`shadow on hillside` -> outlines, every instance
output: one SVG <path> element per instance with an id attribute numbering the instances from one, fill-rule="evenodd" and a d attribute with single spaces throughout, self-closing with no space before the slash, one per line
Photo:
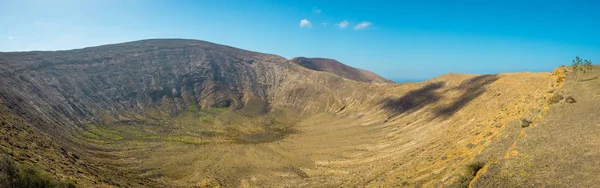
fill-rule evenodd
<path id="1" fill-rule="evenodd" d="M 444 82 L 435 82 L 427 85 L 419 89 L 413 90 L 401 97 L 396 99 L 392 98 L 387 98 L 382 101 L 384 109 L 391 113 L 389 118 L 401 115 L 405 113 L 410 113 L 422 109 L 422 108 L 439 100 L 440 97 L 435 91 L 443 87 Z"/>
<path id="2" fill-rule="evenodd" d="M 388 119 L 394 117 L 404 114 L 415 112 L 425 107 L 438 101 L 442 98 L 442 94 L 437 91 L 444 86 L 445 82 L 435 82 L 418 89 L 411 91 L 399 98 L 387 98 L 382 101 L 384 109 L 390 113 Z M 437 107 L 432 110 L 434 114 L 433 119 L 440 117 L 449 117 L 461 109 L 472 100 L 483 94 L 487 89 L 484 87 L 498 80 L 498 75 L 482 75 L 464 81 L 457 87 L 449 89 L 444 92 L 459 90 L 459 93 L 462 92 L 460 96 L 447 105 Z"/>
<path id="3" fill-rule="evenodd" d="M 449 105 L 434 110 L 435 117 L 447 117 L 452 115 L 462 108 L 471 101 L 476 98 L 483 94 L 486 90 L 486 86 L 498 80 L 500 78 L 496 75 L 482 75 L 464 81 L 457 87 L 451 90 L 459 90 L 463 92 L 456 100 Z"/>

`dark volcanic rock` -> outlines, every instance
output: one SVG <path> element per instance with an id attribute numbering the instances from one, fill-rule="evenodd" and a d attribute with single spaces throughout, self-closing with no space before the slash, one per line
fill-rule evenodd
<path id="1" fill-rule="evenodd" d="M 131 110 L 139 112 L 145 108 L 169 102 L 172 111 L 178 111 L 190 105 L 197 105 L 202 108 L 217 107 L 227 107 L 242 108 L 246 98 L 260 99 L 252 101 L 267 101 L 267 90 L 282 79 L 285 59 L 279 56 L 263 54 L 197 40 L 164 39 L 162 40 L 148 40 L 65 51 L 0 53 L 0 86 L 0 97 L 7 105 L 18 113 L 34 119 L 44 125 L 77 124 L 81 122 L 97 119 L 99 113 L 113 114 Z"/>
<path id="2" fill-rule="evenodd" d="M 356 83 L 346 83 L 340 77 L 366 82 L 389 82 L 372 73 L 344 65 L 334 60 L 320 59 L 296 58 L 290 62 L 280 56 L 258 53 L 198 40 L 168 39 L 154 39 L 64 51 L 43 51 L 0 53 L 0 86 L 0 99 L 13 111 L 44 130 L 59 131 L 81 125 L 87 122 L 102 122 L 107 117 L 115 117 L 122 113 L 142 112 L 146 109 L 160 106 L 161 110 L 176 114 L 190 106 L 196 106 L 201 108 L 228 107 L 241 110 L 244 114 L 253 115 L 266 113 L 274 106 L 290 110 L 315 112 L 321 110 L 338 109 L 345 104 L 341 101 L 330 103 L 336 97 L 328 93 L 333 89 L 345 95 L 343 90 L 350 90 L 348 86 L 355 87 Z M 332 72 L 336 75 L 318 74 L 313 71 L 304 69 L 295 63 L 315 70 Z"/>

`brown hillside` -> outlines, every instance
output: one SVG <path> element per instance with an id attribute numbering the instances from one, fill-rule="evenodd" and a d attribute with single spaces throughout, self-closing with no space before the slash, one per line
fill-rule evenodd
<path id="1" fill-rule="evenodd" d="M 392 83 L 392 82 L 380 76 L 368 71 L 348 66 L 338 61 L 332 59 L 320 58 L 313 58 L 297 57 L 290 60 L 291 62 L 312 70 L 328 72 L 345 78 L 361 82 L 374 83 Z"/>
<path id="2" fill-rule="evenodd" d="M 526 118 L 536 125 L 543 121 L 551 91 L 558 91 L 563 85 L 556 80 L 562 75 L 547 73 L 517 73 L 490 75 L 447 75 L 424 82 L 403 84 L 357 82 L 328 71 L 315 71 L 275 55 L 263 54 L 196 40 L 165 39 L 140 41 L 67 51 L 0 53 L 0 104 L 1 130 L 8 133 L 0 137 L 0 151 L 21 163 L 31 165 L 50 173 L 58 180 L 71 180 L 82 187 L 378 187 L 461 187 L 483 181 L 485 169 L 500 155 L 504 157 L 511 146 L 520 153 L 508 152 L 512 157 L 521 155 L 521 144 L 512 145 L 523 129 L 521 119 Z"/>
<path id="3" fill-rule="evenodd" d="M 493 148 L 506 148 L 505 152 L 510 154 L 494 158 L 489 155 L 481 155 L 482 159 L 487 158 L 489 162 L 486 168 L 486 172 L 481 174 L 477 181 L 472 184 L 478 187 L 516 187 L 520 186 L 543 187 L 597 187 L 600 181 L 597 177 L 600 171 L 597 167 L 599 163 L 600 149 L 599 135 L 600 131 L 600 118 L 596 114 L 600 109 L 600 78 L 600 69 L 596 65 L 594 69 L 583 75 L 578 80 L 576 75 L 571 72 L 567 72 L 567 78 L 562 88 L 546 91 L 550 95 L 559 97 L 549 103 L 547 114 L 532 126 L 521 129 L 519 133 L 506 132 L 506 135 L 519 134 L 509 146 L 497 142 Z M 564 69 L 557 69 L 556 73 L 563 74 Z"/>

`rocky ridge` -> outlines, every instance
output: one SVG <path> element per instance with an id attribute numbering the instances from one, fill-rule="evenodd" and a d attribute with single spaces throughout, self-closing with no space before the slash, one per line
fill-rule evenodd
<path id="1" fill-rule="evenodd" d="M 513 134 L 520 119 L 529 118 L 535 125 L 544 114 L 549 96 L 545 91 L 562 87 L 556 75 L 548 73 L 523 73 L 488 75 L 465 75 L 449 74 L 420 83 L 394 84 L 364 71 L 346 66 L 334 60 L 298 58 L 290 60 L 274 55 L 258 53 L 202 41 L 177 39 L 156 39 L 64 51 L 0 53 L 0 94 L 3 129 L 16 131 L 13 135 L 20 135 L 36 144 L 48 139 L 53 143 L 36 150 L 3 137 L 2 150 L 25 163 L 35 164 L 54 174 L 57 179 L 74 179 L 78 185 L 99 187 L 106 186 L 201 186 L 253 186 L 270 187 L 293 186 L 307 187 L 322 186 L 452 186 L 471 182 L 473 175 L 462 170 L 491 145 Z M 46 157 L 54 160 L 34 162 Z"/>

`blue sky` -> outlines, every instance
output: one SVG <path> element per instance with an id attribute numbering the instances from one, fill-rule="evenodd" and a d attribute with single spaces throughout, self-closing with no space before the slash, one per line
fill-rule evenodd
<path id="1" fill-rule="evenodd" d="M 292 58 L 297 56 L 333 58 L 349 65 L 369 70 L 393 80 L 422 80 L 450 72 L 461 73 L 487 73 L 533 71 L 549 71 L 562 64 L 567 64 L 577 55 L 595 62 L 600 61 L 600 1 L 595 0 L 547 1 L 474 1 L 353 1 L 320 1 L 314 0 L 292 1 L 258 0 L 250 1 L 214 0 L 182 1 L 122 0 L 83 1 L 65 0 L 50 1 L 44 0 L 1 0 L 0 5 L 0 51 L 63 50 L 152 38 L 179 38 L 198 39 L 255 51 L 280 55 L 286 58 Z"/>

